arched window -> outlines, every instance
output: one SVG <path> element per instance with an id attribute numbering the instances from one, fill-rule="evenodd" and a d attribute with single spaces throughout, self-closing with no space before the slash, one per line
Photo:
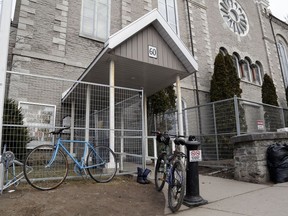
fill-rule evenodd
<path id="1" fill-rule="evenodd" d="M 238 77 L 241 78 L 243 77 L 241 73 L 239 62 L 240 58 L 238 54 L 239 53 L 233 53 L 232 58 L 233 56 L 233 62 L 235 67 L 238 74 Z"/>
<path id="2" fill-rule="evenodd" d="M 247 57 L 245 57 L 245 59 L 240 60 L 240 64 L 241 68 L 242 79 L 247 81 L 250 82 L 252 81 L 251 72 L 250 66 L 251 62 L 249 58 Z"/>
<path id="3" fill-rule="evenodd" d="M 287 87 L 288 85 L 288 61 L 287 48 L 286 44 L 282 41 L 280 39 L 277 43 L 277 46 L 279 51 L 281 67 L 282 68 L 283 76 L 285 87 Z"/>
<path id="4" fill-rule="evenodd" d="M 223 54 L 224 57 L 227 53 L 228 53 L 226 49 L 224 47 L 220 47 L 219 52 Z"/>
<path id="5" fill-rule="evenodd" d="M 254 70 L 255 76 L 255 83 L 259 85 L 262 85 L 262 83 L 264 75 L 263 68 L 262 64 L 258 61 L 257 60 L 255 66 L 256 66 Z"/>

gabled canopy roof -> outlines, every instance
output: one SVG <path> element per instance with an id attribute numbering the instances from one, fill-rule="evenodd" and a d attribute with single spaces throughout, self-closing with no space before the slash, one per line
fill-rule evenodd
<path id="1" fill-rule="evenodd" d="M 160 14 L 157 9 L 155 9 L 109 37 L 102 50 L 79 78 L 79 81 L 91 82 L 109 85 L 109 63 L 112 59 L 115 63 L 115 85 L 118 86 L 138 89 L 143 88 L 147 96 L 152 94 L 176 82 L 176 76 L 179 75 L 181 79 L 190 75 L 198 70 L 198 65 L 189 51 L 183 43 Z M 152 58 L 148 56 L 148 48 L 149 44 L 157 49 L 157 58 Z M 64 101 L 69 95 L 77 87 L 77 83 L 63 96 Z"/>
<path id="2" fill-rule="evenodd" d="M 198 70 L 198 65 L 193 57 L 186 47 L 180 39 L 174 32 L 158 11 L 159 10 L 155 9 L 147 14 L 111 36 L 105 44 L 105 45 L 109 50 L 114 49 L 122 43 L 148 26 L 152 24 L 161 36 L 178 58 L 183 64 L 188 72 L 192 73 Z"/>

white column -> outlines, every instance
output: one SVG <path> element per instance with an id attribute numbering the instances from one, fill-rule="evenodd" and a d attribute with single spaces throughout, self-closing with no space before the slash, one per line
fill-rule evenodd
<path id="1" fill-rule="evenodd" d="M 90 106 L 91 90 L 91 86 L 89 85 L 87 85 L 86 94 L 86 103 L 85 124 L 85 141 L 88 142 L 89 142 L 89 133 L 90 123 L 89 125 L 90 121 Z M 88 150 L 89 150 L 87 145 L 85 145 L 85 149 L 86 153 L 84 157 L 87 158 L 88 154 L 89 154 Z"/>
<path id="2" fill-rule="evenodd" d="M 181 88 L 180 83 L 180 79 L 179 74 L 176 78 L 176 86 L 177 98 L 177 102 L 178 118 L 178 129 L 179 135 L 184 135 L 183 124 L 183 118 L 182 103 Z M 184 147 L 182 145 L 181 147 L 181 151 L 184 151 Z"/>
<path id="3" fill-rule="evenodd" d="M 10 25 L 12 9 L 13 1 L 9 0 L 2 0 L 2 9 L 0 15 L 0 52 L 1 50 L 0 59 L 0 153 L 1 155 L 2 140 L 2 136 L 3 116 L 4 103 L 5 89 L 6 75 L 7 67 L 8 51 L 9 43 Z"/>
<path id="4" fill-rule="evenodd" d="M 3 116 L 4 102 L 5 90 L 6 74 L 7 68 L 8 50 L 9 44 L 10 22 L 11 18 L 12 8 L 13 1 L 9 0 L 2 0 L 2 9 L 0 15 L 0 52 L 1 50 L 0 59 L 0 155 L 1 155 L 2 143 L 2 136 Z M 2 194 L 3 187 L 4 181 L 4 167 L 3 163 L 0 163 L 0 194 Z M 0 157 L 1 160 L 1 156 Z"/>
<path id="5" fill-rule="evenodd" d="M 114 89 L 115 83 L 115 79 L 114 81 L 115 73 L 115 65 L 113 60 L 110 61 L 109 81 L 110 89 L 109 94 L 110 92 L 109 99 L 110 97 L 109 106 L 109 137 L 110 147 L 114 152 L 115 138 L 115 99 L 115 87 Z"/>

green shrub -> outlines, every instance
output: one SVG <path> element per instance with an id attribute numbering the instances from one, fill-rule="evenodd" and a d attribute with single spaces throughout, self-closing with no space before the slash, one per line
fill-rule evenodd
<path id="1" fill-rule="evenodd" d="M 4 103 L 3 123 L 2 134 L 2 146 L 3 148 L 6 143 L 7 150 L 12 151 L 19 160 L 23 159 L 26 149 L 26 143 L 27 145 L 29 139 L 28 135 L 28 131 L 26 127 L 23 126 L 23 116 L 21 110 L 13 99 L 6 99 Z"/>
<path id="2" fill-rule="evenodd" d="M 272 79 L 268 74 L 265 74 L 264 77 L 262 87 L 262 103 L 267 104 L 274 106 L 278 106 L 278 98 L 276 93 L 276 89 Z M 265 114 L 264 113 L 265 126 L 267 131 L 277 131 L 277 129 L 281 127 L 281 114 L 275 110 L 277 108 L 268 106 L 264 106 L 264 110 Z"/>

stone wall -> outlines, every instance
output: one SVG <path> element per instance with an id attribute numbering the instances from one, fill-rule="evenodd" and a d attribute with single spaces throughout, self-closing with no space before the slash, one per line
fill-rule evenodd
<path id="1" fill-rule="evenodd" d="M 250 134 L 233 137 L 231 138 L 231 142 L 234 143 L 234 155 L 235 175 L 235 179 L 241 181 L 257 183 L 266 183 L 270 181 L 270 178 L 267 166 L 266 155 L 267 148 L 272 144 L 279 143 L 288 143 L 288 132 L 272 132 L 270 133 L 264 133 Z"/>

